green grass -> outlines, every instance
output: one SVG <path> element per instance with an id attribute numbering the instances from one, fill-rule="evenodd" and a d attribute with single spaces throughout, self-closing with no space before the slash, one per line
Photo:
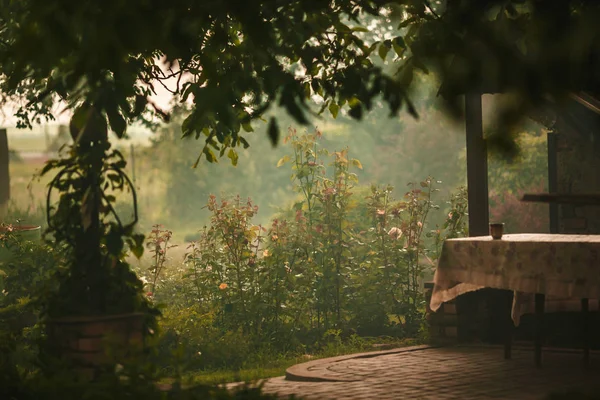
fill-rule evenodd
<path id="1" fill-rule="evenodd" d="M 11 202 L 8 208 L 17 209 L 22 211 L 29 210 L 34 210 L 39 206 L 45 202 L 47 190 L 47 185 L 50 181 L 50 177 L 45 177 L 39 180 L 32 180 L 34 174 L 40 171 L 44 164 L 40 162 L 11 162 L 9 165 L 10 180 Z"/>
<path id="2" fill-rule="evenodd" d="M 269 378 L 283 376 L 288 368 L 297 364 L 320 359 L 332 357 L 379 350 L 372 345 L 377 344 L 385 343 L 388 349 L 412 346 L 422 344 L 419 340 L 411 339 L 383 338 L 361 338 L 353 342 L 333 344 L 325 348 L 316 354 L 296 356 L 285 356 L 275 357 L 268 361 L 260 364 L 253 365 L 237 370 L 220 370 L 198 371 L 187 373 L 183 379 L 186 384 L 191 384 L 218 385 L 239 382 L 253 382 Z M 165 383 L 171 383 L 166 380 Z"/>
<path id="3" fill-rule="evenodd" d="M 45 151 L 47 147 L 46 139 L 43 134 L 38 134 L 34 135 L 30 134 L 24 134 L 18 131 L 13 133 L 9 133 L 8 142 L 10 149 L 20 152 L 29 152 L 31 151 L 36 152 L 41 151 Z"/>
<path id="4" fill-rule="evenodd" d="M 266 367 L 259 366 L 241 369 L 236 371 L 230 370 L 225 370 L 203 371 L 192 373 L 187 375 L 185 380 L 189 380 L 189 382 L 194 384 L 215 385 L 237 382 L 251 382 L 273 377 L 285 375 L 286 369 L 292 366 L 309 360 L 306 358 L 297 357 L 275 360 Z"/>

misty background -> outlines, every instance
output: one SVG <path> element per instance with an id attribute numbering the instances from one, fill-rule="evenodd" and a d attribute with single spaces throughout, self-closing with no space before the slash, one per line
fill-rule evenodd
<path id="1" fill-rule="evenodd" d="M 113 140 L 113 146 L 121 150 L 128 161 L 128 169 L 137 189 L 140 216 L 139 231 L 146 233 L 157 223 L 172 231 L 176 242 L 190 240 L 208 222 L 209 214 L 204 207 L 210 194 L 225 197 L 239 196 L 250 199 L 260 208 L 254 223 L 266 224 L 279 213 L 289 210 L 298 197 L 290 180 L 291 172 L 289 164 L 277 167 L 278 160 L 292 152 L 292 148 L 281 139 L 274 148 L 267 135 L 267 124 L 259 122 L 252 125 L 253 131 L 245 135 L 251 147 L 238 150 L 239 158 L 237 167 L 225 156 L 212 165 L 203 158 L 193 167 L 204 146 L 203 139 L 181 138 L 181 123 L 187 114 L 185 106 L 174 105 L 171 122 L 154 127 L 134 126 L 128 128 L 128 140 Z M 407 190 L 407 184 L 424 180 L 429 176 L 438 181 L 436 199 L 441 208 L 430 216 L 430 225 L 440 224 L 445 216 L 444 205 L 450 193 L 466 183 L 466 162 L 464 126 L 461 121 L 454 121 L 445 115 L 437 94 L 440 84 L 433 76 L 418 74 L 420 92 L 411 95 L 421 118 L 415 119 L 404 113 L 390 119 L 389 111 L 381 105 L 358 122 L 345 115 L 343 109 L 334 119 L 328 111 L 312 119 L 312 126 L 299 126 L 282 110 L 272 110 L 271 114 L 277 116 L 281 130 L 296 129 L 299 133 L 319 131 L 323 134 L 320 145 L 331 151 L 338 151 L 347 147 L 351 157 L 360 160 L 363 168 L 356 171 L 361 187 L 390 184 L 395 187 L 394 196 L 399 200 Z M 547 189 L 547 152 L 545 131 L 533 122 L 523 123 L 520 135 L 521 155 L 512 163 L 491 154 L 489 164 L 490 220 L 507 223 L 507 232 L 546 232 L 548 228 L 548 211 L 546 205 L 520 203 L 518 199 L 525 192 L 540 192 Z M 67 126 L 48 123 L 26 131 L 8 127 L 12 200 L 9 207 L 9 220 L 44 225 L 45 181 L 31 178 L 46 160 L 56 156 L 62 145 L 70 143 Z M 492 121 L 496 96 L 485 95 L 484 100 L 484 121 Z M 132 215 L 130 200 L 121 195 L 118 210 L 125 219 Z M 486 132 L 495 128 L 486 122 Z"/>

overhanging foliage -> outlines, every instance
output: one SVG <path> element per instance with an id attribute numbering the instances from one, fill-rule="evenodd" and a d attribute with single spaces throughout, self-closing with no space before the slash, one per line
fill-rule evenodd
<path id="1" fill-rule="evenodd" d="M 498 114 L 506 126 L 549 99 L 561 102 L 571 91 L 597 91 L 598 81 L 596 72 L 599 3 L 592 0 L 566 0 L 557 2 L 526 0 L 449 0 L 432 3 L 426 0 L 258 1 L 211 1 L 173 0 L 91 1 L 1 0 L 0 5 L 0 86 L 7 99 L 24 101 L 18 113 L 22 127 L 50 113 L 50 104 L 60 99 L 75 108 L 86 99 L 106 114 L 113 130 L 122 137 L 129 122 L 155 112 L 168 119 L 168 114 L 151 103 L 149 96 L 157 85 L 167 85 L 181 100 L 193 100 L 193 111 L 183 124 L 183 135 L 205 138 L 204 156 L 211 162 L 226 154 L 235 163 L 235 147 L 248 145 L 242 132 L 253 130 L 249 122 L 261 118 L 272 105 L 282 105 L 299 123 L 308 124 L 310 98 L 318 98 L 323 109 L 335 115 L 346 106 L 351 116 L 358 119 L 373 106 L 375 98 L 381 96 L 394 116 L 404 104 L 411 114 L 416 114 L 409 100 L 413 69 L 437 71 L 445 81 L 443 91 L 451 101 L 466 91 L 501 91 L 515 93 L 513 101 Z M 394 30 L 384 37 L 366 41 L 369 29 L 360 24 L 370 18 L 383 18 L 394 23 Z M 389 75 L 370 57 L 373 53 L 386 60 L 391 49 L 397 56 L 397 74 Z M 268 133 L 275 144 L 279 131 L 276 119 L 270 119 Z M 458 111 L 457 102 L 450 101 L 454 111 Z"/>

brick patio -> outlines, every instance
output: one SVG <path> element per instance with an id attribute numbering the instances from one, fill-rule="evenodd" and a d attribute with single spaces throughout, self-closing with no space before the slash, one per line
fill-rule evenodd
<path id="1" fill-rule="evenodd" d="M 525 348 L 514 348 L 512 360 L 504 360 L 502 347 L 474 346 L 434 348 L 423 346 L 407 349 L 320 360 L 295 366 L 291 378 L 296 379 L 305 379 L 310 381 L 292 381 L 283 377 L 269 379 L 264 384 L 264 391 L 285 396 L 292 394 L 309 399 L 493 399 L 541 399 L 553 391 L 573 388 L 586 390 L 600 386 L 600 354 L 592 355 L 592 367 L 585 371 L 581 365 L 582 355 L 575 352 L 545 350 L 542 369 L 535 369 L 532 350 Z M 325 381 L 318 381 L 320 376 Z"/>

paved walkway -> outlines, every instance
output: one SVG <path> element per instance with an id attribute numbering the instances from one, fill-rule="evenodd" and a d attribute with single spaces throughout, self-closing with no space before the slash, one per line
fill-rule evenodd
<path id="1" fill-rule="evenodd" d="M 550 392 L 574 388 L 589 389 L 600 385 L 600 354 L 592 354 L 592 367 L 585 371 L 581 365 L 582 355 L 578 353 L 545 350 L 542 369 L 535 369 L 532 350 L 524 348 L 513 348 L 513 360 L 504 360 L 502 347 L 478 347 L 474 346 L 435 348 L 424 346 L 410 348 L 317 360 L 292 367 L 288 372 L 288 380 L 284 377 L 269 379 L 264 383 L 263 391 L 284 396 L 293 394 L 309 399 L 429 399 L 443 400 L 450 399 L 542 399 Z"/>

